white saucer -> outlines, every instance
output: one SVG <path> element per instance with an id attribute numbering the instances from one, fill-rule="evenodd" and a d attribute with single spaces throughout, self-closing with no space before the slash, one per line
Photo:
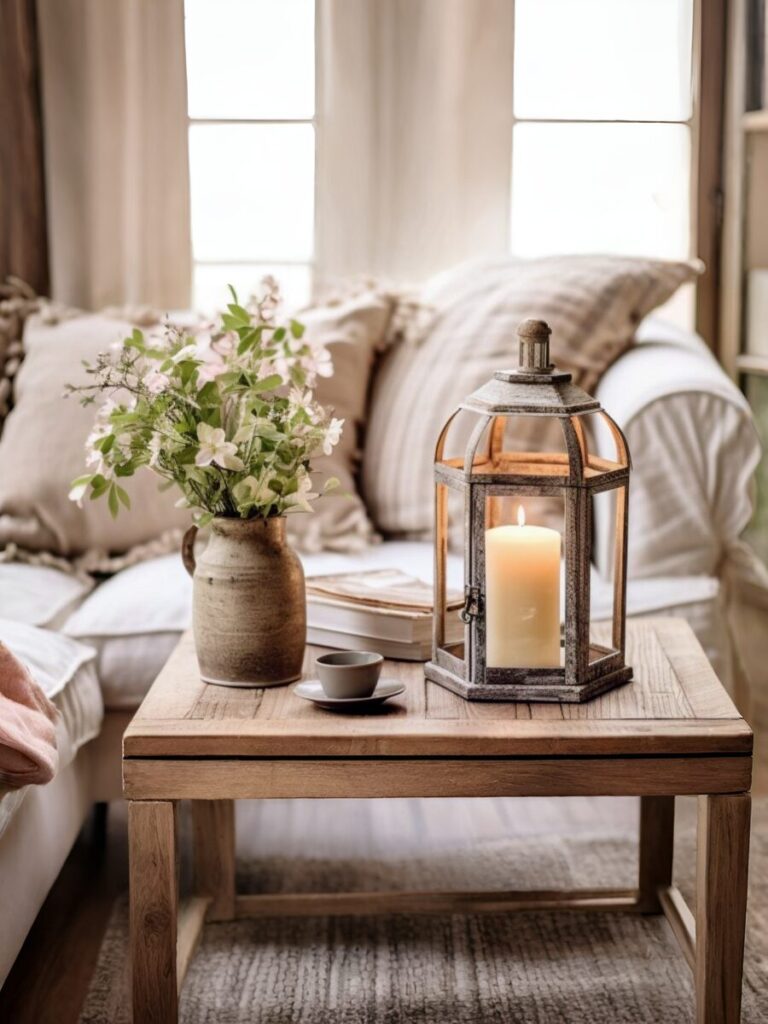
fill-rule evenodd
<path id="1" fill-rule="evenodd" d="M 355 698 L 331 698 L 326 695 L 319 680 L 317 679 L 303 681 L 295 686 L 293 692 L 298 696 L 314 703 L 319 707 L 331 710 L 351 709 L 377 706 L 389 698 L 405 691 L 405 685 L 396 679 L 385 678 L 379 680 L 373 693 L 369 697 Z"/>

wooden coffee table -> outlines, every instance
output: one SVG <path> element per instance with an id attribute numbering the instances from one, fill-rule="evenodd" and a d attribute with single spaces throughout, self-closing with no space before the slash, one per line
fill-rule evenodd
<path id="1" fill-rule="evenodd" d="M 670 618 L 630 622 L 627 656 L 635 671 L 635 681 L 583 705 L 470 703 L 425 680 L 420 664 L 387 662 L 384 672 L 404 680 L 408 689 L 379 714 L 333 715 L 297 698 L 290 687 L 246 691 L 205 685 L 200 680 L 191 636 L 185 636 L 158 677 L 124 736 L 124 791 L 129 803 L 131 915 L 134 1021 L 176 1021 L 178 992 L 204 921 L 254 916 L 407 913 L 476 913 L 539 909 L 665 913 L 694 974 L 698 1024 L 732 1024 L 740 1018 L 749 838 L 752 734 L 721 686 L 687 624 Z M 555 796 L 640 796 L 639 880 L 636 888 L 523 892 L 466 892 L 237 895 L 235 887 L 233 800 L 244 798 L 325 798 Z M 672 883 L 674 797 L 699 794 L 697 919 Z M 192 799 L 195 842 L 194 895 L 180 903 L 176 867 L 176 804 L 181 799 Z M 314 652 L 308 649 L 305 667 L 310 671 Z"/>

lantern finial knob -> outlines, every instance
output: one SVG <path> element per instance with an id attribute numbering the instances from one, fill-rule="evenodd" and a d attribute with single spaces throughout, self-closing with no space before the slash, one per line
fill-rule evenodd
<path id="1" fill-rule="evenodd" d="M 527 319 L 518 326 L 519 352 L 519 370 L 525 372 L 551 372 L 554 367 L 550 364 L 549 351 L 549 339 L 552 332 L 548 324 L 544 320 Z"/>

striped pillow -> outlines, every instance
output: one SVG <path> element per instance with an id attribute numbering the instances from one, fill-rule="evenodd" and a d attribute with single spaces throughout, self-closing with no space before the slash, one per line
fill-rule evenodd
<path id="1" fill-rule="evenodd" d="M 387 353 L 375 378 L 363 462 L 363 495 L 376 527 L 388 534 L 424 536 L 431 532 L 433 509 L 433 455 L 438 433 L 450 414 L 467 395 L 491 377 L 494 371 L 517 363 L 517 324 L 529 317 L 546 320 L 552 328 L 552 357 L 558 367 L 572 371 L 575 383 L 592 393 L 604 371 L 631 345 L 637 324 L 653 309 L 667 300 L 682 283 L 693 280 L 701 269 L 701 264 L 612 256 L 564 256 L 525 261 L 507 257 L 462 266 L 434 277 L 421 291 L 420 301 L 434 309 L 430 324 L 417 342 L 402 341 Z"/>

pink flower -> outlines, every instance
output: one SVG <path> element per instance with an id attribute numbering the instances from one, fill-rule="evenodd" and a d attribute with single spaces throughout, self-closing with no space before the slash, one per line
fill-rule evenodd
<path id="1" fill-rule="evenodd" d="M 217 362 L 209 361 L 199 365 L 197 373 L 197 384 L 199 389 L 205 384 L 216 379 L 222 373 L 226 371 L 226 365 L 222 362 Z"/>
<path id="2" fill-rule="evenodd" d="M 146 377 L 144 382 L 148 390 L 153 394 L 159 394 L 165 390 L 169 384 L 169 377 L 164 373 L 153 369 Z"/>

